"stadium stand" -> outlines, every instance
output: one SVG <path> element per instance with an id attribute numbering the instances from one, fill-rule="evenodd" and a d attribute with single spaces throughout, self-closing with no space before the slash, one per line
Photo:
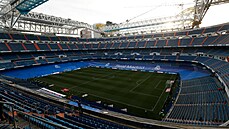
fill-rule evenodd
<path id="1" fill-rule="evenodd" d="M 119 60 L 121 63 L 129 61 L 134 65 L 138 65 L 137 61 L 156 61 L 155 65 L 164 65 L 163 62 L 172 62 L 181 63 L 186 62 L 196 64 L 201 64 L 204 68 L 212 71 L 212 75 L 205 77 L 188 78 L 182 80 L 180 89 L 177 89 L 177 98 L 168 110 L 168 114 L 163 119 L 164 122 L 195 125 L 202 126 L 218 126 L 228 121 L 229 117 L 228 95 L 229 77 L 229 65 L 228 61 L 229 53 L 228 45 L 229 43 L 228 24 L 216 26 L 207 28 L 203 28 L 187 31 L 183 31 L 175 33 L 169 33 L 146 35 L 131 36 L 127 37 L 90 39 L 84 39 L 68 37 L 49 36 L 38 36 L 29 34 L 9 33 L 0 33 L 1 40 L 0 47 L 0 69 L 1 73 L 7 71 L 31 67 L 35 65 L 41 65 L 48 68 L 49 63 L 60 64 L 64 62 L 99 60 Z M 30 121 L 34 125 L 41 128 L 105 128 L 121 128 L 125 129 L 130 127 L 122 124 L 118 124 L 113 121 L 108 121 L 102 118 L 87 114 L 79 115 L 72 115 L 73 113 L 70 109 L 66 109 L 55 102 L 50 103 L 46 98 L 41 99 L 37 96 L 12 88 L 11 86 L 1 82 L 0 87 L 1 96 L 4 101 L 14 103 L 15 109 L 24 113 L 19 113 L 17 116 L 26 121 Z M 40 89 L 36 86 L 25 80 L 24 81 L 5 77 L 1 78 L 23 86 L 29 89 Z M 9 122 L 14 120 L 10 114 L 10 106 L 4 104 L 4 114 L 10 118 Z M 31 73 L 36 77 L 38 73 Z M 83 63 L 78 67 L 84 67 Z M 25 129 L 30 127 L 23 126 Z M 227 33 L 220 33 L 223 32 L 227 31 Z M 49 74 L 44 72 L 43 74 Z M 53 122 L 54 124 L 49 124 Z"/>
<path id="2" fill-rule="evenodd" d="M 14 108 L 19 111 L 29 113 L 35 116 L 36 117 L 30 117 L 27 115 L 22 114 L 18 114 L 20 118 L 30 122 L 38 127 L 49 128 L 57 128 L 57 127 L 54 126 L 49 124 L 49 122 L 53 122 L 58 125 L 60 125 L 58 128 L 60 128 L 60 126 L 62 126 L 68 128 L 80 128 L 78 129 L 85 128 L 101 128 L 108 129 L 112 128 L 129 129 L 129 127 L 127 127 L 120 125 L 111 122 L 86 115 L 79 115 L 81 116 L 71 115 L 72 114 L 73 114 L 71 110 L 57 105 L 53 105 L 53 104 L 47 101 L 45 101 L 37 97 L 29 95 L 29 94 L 18 91 L 15 90 L 4 84 L 1 84 L 0 93 L 1 91 L 1 97 L 2 97 L 4 101 L 11 102 L 15 104 Z M 4 104 L 4 109 L 7 109 L 4 111 L 6 114 L 6 111 L 10 111 L 10 106 Z M 64 117 L 57 114 L 60 114 L 65 113 Z M 47 114 L 49 115 L 44 115 Z"/>
<path id="3" fill-rule="evenodd" d="M 183 81 L 182 84 L 178 98 L 174 105 L 172 112 L 169 115 L 165 120 L 166 121 L 181 123 L 189 124 L 202 125 L 217 125 L 222 124 L 222 123 L 227 121 L 229 117 L 228 115 L 229 113 L 229 109 L 226 97 L 226 93 L 222 90 L 224 88 L 222 87 L 218 87 L 221 85 L 212 77 L 205 77 L 201 78 L 188 80 Z"/>

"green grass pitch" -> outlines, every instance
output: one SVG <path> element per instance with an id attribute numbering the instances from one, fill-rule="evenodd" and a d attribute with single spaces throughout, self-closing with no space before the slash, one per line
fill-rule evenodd
<path id="1" fill-rule="evenodd" d="M 52 75 L 44 77 L 38 78 L 37 79 L 48 84 L 54 84 L 54 86 L 49 88 L 60 93 L 62 88 L 69 88 L 70 92 L 66 94 L 71 96 L 71 94 L 80 96 L 86 93 L 88 94 L 87 100 L 96 101 L 101 101 L 108 105 L 113 104 L 115 108 L 127 108 L 129 113 L 137 116 L 156 119 L 159 119 L 159 113 L 163 106 L 169 94 L 165 92 L 166 88 L 166 80 L 175 80 L 177 75 L 163 74 L 148 72 L 133 71 L 121 70 L 117 70 L 105 68 L 85 68 L 79 70 Z"/>

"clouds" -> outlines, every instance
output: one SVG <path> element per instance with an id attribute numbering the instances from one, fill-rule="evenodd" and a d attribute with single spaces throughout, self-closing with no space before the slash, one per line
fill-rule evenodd
<path id="1" fill-rule="evenodd" d="M 168 6 L 168 4 L 176 4 L 184 2 L 184 0 L 162 0 L 164 1 L 158 0 L 117 0 L 113 1 L 109 0 L 50 0 L 33 11 L 66 18 L 68 18 L 91 24 L 98 23 L 104 23 L 107 21 L 111 21 L 116 23 L 120 23 L 137 16 L 141 14 L 150 10 L 150 12 L 138 17 L 134 20 L 146 19 L 165 16 L 171 16 L 176 14 L 180 12 L 181 8 L 178 6 Z M 228 4 L 222 8 L 215 8 L 211 7 L 208 14 L 206 15 L 206 19 L 214 19 L 214 16 L 210 14 L 212 9 L 214 14 L 221 10 L 226 10 L 224 11 L 229 12 Z M 206 25 L 217 23 L 220 21 L 208 20 Z M 189 3 L 193 2 L 193 0 L 186 0 L 185 3 Z M 223 19 L 229 21 L 229 19 L 219 18 L 221 22 L 227 22 L 221 20 Z M 223 17 L 224 16 L 216 15 L 219 17 Z M 159 5 L 163 5 L 159 7 Z"/>

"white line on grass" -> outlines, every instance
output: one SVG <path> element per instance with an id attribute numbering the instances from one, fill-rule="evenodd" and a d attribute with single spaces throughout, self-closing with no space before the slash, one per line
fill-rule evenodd
<path id="1" fill-rule="evenodd" d="M 161 82 L 161 80 L 157 83 L 156 87 L 154 87 L 156 90 L 157 88 Z"/>
<path id="2" fill-rule="evenodd" d="M 98 98 L 101 98 L 106 100 L 110 100 L 112 103 L 112 101 L 118 103 L 129 106 L 141 109 L 146 110 L 150 110 L 148 109 L 134 105 L 122 102 L 108 98 L 99 96 L 100 95 L 96 95 L 92 93 L 87 93 L 90 95 L 94 96 Z M 82 90 L 81 90 L 81 91 L 85 92 Z"/>
<path id="3" fill-rule="evenodd" d="M 153 112 L 156 107 L 162 96 L 162 95 L 165 91 L 166 87 L 167 88 L 166 85 L 160 96 L 156 103 L 152 109 Z M 171 78 L 174 76 L 171 76 L 170 79 L 171 81 Z"/>
<path id="4" fill-rule="evenodd" d="M 136 85 L 135 87 L 130 90 L 130 92 L 131 92 L 143 83 L 147 80 L 153 75 L 151 74 L 149 75 L 148 76 L 148 77 L 141 82 Z"/>
<path id="5" fill-rule="evenodd" d="M 102 78 L 97 78 L 90 81 L 88 81 L 84 83 L 79 84 L 79 85 L 68 88 L 70 89 L 81 86 L 82 85 L 87 84 L 94 81 L 99 80 L 100 80 L 113 74 L 115 74 L 113 73 L 111 73 L 105 76 L 100 77 Z M 118 71 L 116 72 L 115 73 L 116 73 L 120 72 Z M 105 80 L 109 79 L 111 78 L 108 78 Z"/>
<path id="6" fill-rule="evenodd" d="M 166 88 L 167 87 L 165 87 L 160 96 L 156 103 L 152 109 L 153 112 L 154 110 L 161 98 Z"/>
<path id="7" fill-rule="evenodd" d="M 140 82 L 144 79 L 141 79 L 137 81 L 136 84 L 137 86 L 139 83 Z"/>
<path id="8" fill-rule="evenodd" d="M 142 95 L 148 96 L 152 97 L 159 98 L 158 96 L 148 94 L 136 92 L 134 91 L 129 92 L 132 93 Z"/>

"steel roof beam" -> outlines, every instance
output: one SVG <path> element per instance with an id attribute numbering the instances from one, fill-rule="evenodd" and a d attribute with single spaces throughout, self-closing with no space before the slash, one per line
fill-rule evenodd
<path id="1" fill-rule="evenodd" d="M 193 22 L 192 27 L 199 27 L 199 26 L 201 23 L 208 10 L 210 7 L 211 6 L 222 4 L 224 4 L 229 3 L 229 0 L 195 0 L 195 9 Z"/>

